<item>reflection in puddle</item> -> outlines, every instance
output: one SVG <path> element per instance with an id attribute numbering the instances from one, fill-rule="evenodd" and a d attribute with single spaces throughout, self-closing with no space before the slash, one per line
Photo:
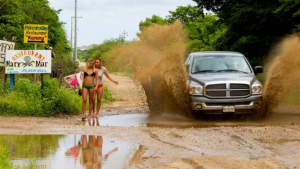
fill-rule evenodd
<path id="1" fill-rule="evenodd" d="M 70 168 L 74 169 L 87 168 L 120 168 L 129 167 L 136 164 L 134 163 L 140 161 L 136 158 L 141 158 L 141 146 L 126 142 L 100 136 L 94 135 L 68 135 L 64 136 L 50 135 L 4 135 L 6 136 L 1 135 L 0 140 L 3 145 L 8 145 L 14 168 L 20 167 L 21 168 L 28 168 L 28 166 L 35 166 L 32 168 L 41 168 L 45 169 L 56 168 L 54 169 L 63 168 Z"/>
<path id="2" fill-rule="evenodd" d="M 170 114 L 164 114 L 160 116 L 150 116 L 147 114 L 132 114 L 116 115 L 100 117 L 99 119 L 93 118 L 91 120 L 82 122 L 84 126 L 112 126 L 135 127 L 160 127 L 183 128 L 202 128 L 213 127 L 228 126 L 232 127 L 241 126 L 259 126 L 274 125 L 272 126 L 288 124 L 287 125 L 293 124 L 300 121 L 300 115 L 296 114 L 285 114 L 275 113 L 271 116 L 261 120 L 254 119 L 250 117 L 242 118 L 238 116 L 204 116 L 199 119 L 195 119 L 183 117 L 178 115 Z"/>

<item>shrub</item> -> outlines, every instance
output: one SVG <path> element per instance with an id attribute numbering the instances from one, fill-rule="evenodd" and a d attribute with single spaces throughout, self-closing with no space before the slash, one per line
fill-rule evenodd
<path id="1" fill-rule="evenodd" d="M 29 79 L 23 78 L 18 79 L 13 90 L 10 94 L 5 93 L 0 99 L 0 115 L 7 115 L 30 116 L 50 116 L 58 113 L 73 114 L 77 114 L 81 113 L 81 98 L 75 91 L 71 91 L 63 87 L 59 89 L 58 80 L 54 78 L 51 80 L 49 76 L 45 76 L 43 89 L 41 90 L 41 83 L 32 84 Z"/>

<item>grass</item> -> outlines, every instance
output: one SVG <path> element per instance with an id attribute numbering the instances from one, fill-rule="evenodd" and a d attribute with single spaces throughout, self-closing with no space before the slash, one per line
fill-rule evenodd
<path id="1" fill-rule="evenodd" d="M 82 126 L 83 124 L 83 122 L 81 121 L 79 121 L 75 124 L 78 125 Z"/>
<path id="2" fill-rule="evenodd" d="M 10 153 L 9 146 L 2 143 L 1 145 L 0 143 L 0 169 L 8 169 L 13 168 L 13 163 L 12 165 Z"/>

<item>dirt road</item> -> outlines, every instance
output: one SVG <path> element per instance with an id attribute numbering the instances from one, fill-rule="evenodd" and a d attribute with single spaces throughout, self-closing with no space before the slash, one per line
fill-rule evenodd
<path id="1" fill-rule="evenodd" d="M 81 134 L 99 135 L 138 144 L 139 148 L 130 160 L 130 166 L 125 168 L 230 168 L 234 168 L 238 169 L 243 168 L 300 168 L 300 110 L 298 106 L 283 105 L 277 108 L 273 116 L 263 120 L 255 121 L 248 119 L 244 120 L 226 119 L 189 119 L 176 115 L 168 114 L 158 117 L 147 117 L 148 111 L 144 94 L 140 87 L 135 85 L 131 79 L 119 76 L 113 76 L 114 79 L 119 81 L 120 85 L 117 86 L 105 79 L 104 83 L 110 90 L 117 101 L 102 107 L 100 121 L 100 126 L 91 126 L 80 123 L 80 116 L 68 116 L 64 115 L 60 116 L 39 118 L 35 117 L 0 117 L 0 134 L 61 134 L 65 135 L 70 134 Z M 103 125 L 106 118 L 111 118 L 113 122 L 117 122 L 117 125 Z M 129 119 L 126 115 L 131 115 Z"/>

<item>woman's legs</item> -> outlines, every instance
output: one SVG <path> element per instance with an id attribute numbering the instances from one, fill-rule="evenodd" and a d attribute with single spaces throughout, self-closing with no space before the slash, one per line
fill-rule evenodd
<path id="1" fill-rule="evenodd" d="M 99 113 L 101 105 L 101 101 L 103 92 L 103 86 L 101 86 L 101 87 L 97 89 L 97 108 L 96 117 L 98 118 L 99 117 Z"/>
<path id="2" fill-rule="evenodd" d="M 87 136 L 86 135 L 82 135 L 82 148 L 86 148 L 88 144 L 87 141 Z"/>
<path id="3" fill-rule="evenodd" d="M 82 96 L 83 100 L 82 105 L 82 111 L 83 115 L 82 118 L 85 118 L 86 117 L 85 113 L 86 109 L 86 105 L 88 90 L 86 88 L 82 88 Z"/>
<path id="4" fill-rule="evenodd" d="M 94 91 L 95 90 L 91 89 L 87 92 L 89 92 L 89 112 L 88 119 L 90 119 L 92 110 L 93 108 L 94 95 Z"/>
<path id="5" fill-rule="evenodd" d="M 93 103 L 92 116 L 95 116 L 96 112 L 95 114 L 96 110 L 95 107 L 95 103 L 97 91 L 94 91 L 93 98 Z"/>

